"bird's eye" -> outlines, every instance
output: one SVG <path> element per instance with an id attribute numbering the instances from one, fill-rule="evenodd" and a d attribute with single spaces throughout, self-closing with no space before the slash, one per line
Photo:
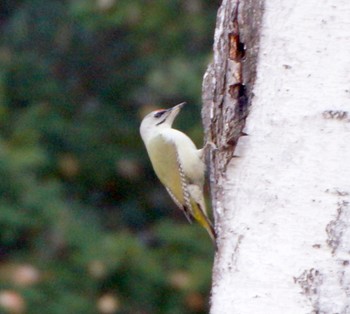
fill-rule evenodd
<path id="1" fill-rule="evenodd" d="M 165 112 L 165 110 L 161 110 L 163 111 L 159 111 L 154 114 L 155 119 L 156 118 L 160 118 Z"/>

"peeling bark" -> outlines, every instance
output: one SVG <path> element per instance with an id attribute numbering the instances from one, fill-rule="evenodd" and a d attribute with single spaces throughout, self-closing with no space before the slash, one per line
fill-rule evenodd
<path id="1" fill-rule="evenodd" d="M 234 156 L 235 147 L 240 136 L 245 135 L 243 131 L 252 97 L 252 90 L 255 80 L 259 41 L 259 31 L 263 9 L 263 0 L 254 1 L 224 0 L 218 12 L 214 42 L 214 61 L 209 66 L 204 76 L 202 90 L 202 99 L 203 103 L 202 116 L 205 133 L 206 142 L 210 141 L 215 144 L 217 148 L 209 157 L 212 200 L 214 208 L 215 220 L 218 221 L 223 210 L 217 202 L 221 197 L 222 191 L 221 186 L 227 165 Z"/>

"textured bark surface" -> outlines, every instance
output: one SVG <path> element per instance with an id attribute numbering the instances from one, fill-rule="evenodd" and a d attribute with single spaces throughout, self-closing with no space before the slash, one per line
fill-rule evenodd
<path id="1" fill-rule="evenodd" d="M 213 211 L 216 223 L 218 236 L 218 244 L 220 247 L 220 239 L 221 227 L 225 221 L 226 213 L 223 207 L 223 186 L 225 179 L 227 165 L 234 156 L 235 148 L 239 138 L 244 135 L 243 131 L 253 95 L 252 91 L 255 81 L 259 42 L 259 33 L 263 11 L 263 0 L 224 0 L 218 12 L 214 41 L 214 58 L 213 63 L 209 65 L 203 79 L 202 96 L 203 105 L 202 114 L 206 140 L 214 143 L 218 149 L 212 151 L 209 157 L 210 171 L 210 181 Z M 220 250 L 217 258 L 220 259 Z M 216 277 L 214 267 L 214 279 Z"/>
<path id="2" fill-rule="evenodd" d="M 310 0 L 306 1 L 270 0 L 263 3 L 259 1 L 244 1 L 228 0 L 223 2 L 218 14 L 214 47 L 214 61 L 209 67 L 203 82 L 203 118 L 207 140 L 215 143 L 219 149 L 210 153 L 210 178 L 213 208 L 218 236 L 218 248 L 214 263 L 211 313 L 268 314 L 350 313 L 350 80 L 350 2 L 346 0 L 330 1 Z M 250 136 L 241 136 L 243 130 Z"/>
<path id="3" fill-rule="evenodd" d="M 242 136 L 245 123 L 252 97 L 252 90 L 256 75 L 256 70 L 259 42 L 259 32 L 263 10 L 263 0 L 249 0 L 245 1 L 231 0 L 224 0 L 218 12 L 214 43 L 214 61 L 209 66 L 204 76 L 202 91 L 202 99 L 203 103 L 202 116 L 206 141 L 212 141 L 218 148 L 210 156 L 210 175 L 212 198 L 216 222 L 220 219 L 222 211 L 217 201 L 221 198 L 222 188 L 222 180 L 225 173 L 226 166 L 234 156 L 234 150 L 240 136 Z"/>

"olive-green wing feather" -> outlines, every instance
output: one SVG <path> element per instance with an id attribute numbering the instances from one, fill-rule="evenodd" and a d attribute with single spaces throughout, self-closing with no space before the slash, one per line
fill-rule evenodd
<path id="1" fill-rule="evenodd" d="M 208 232 L 215 244 L 215 231 L 207 215 L 201 187 L 191 182 L 186 176 L 179 158 L 175 144 L 170 141 L 167 141 L 161 134 L 150 141 L 147 146 L 148 153 L 154 169 L 158 177 L 163 184 L 174 201 L 177 205 L 184 213 L 187 219 L 191 222 L 194 217 Z"/>
<path id="2" fill-rule="evenodd" d="M 184 213 L 187 219 L 192 223 L 192 211 L 190 198 L 190 194 L 187 187 L 188 185 L 187 180 L 180 162 L 179 161 L 178 155 L 175 144 L 167 140 L 161 135 L 159 135 L 148 142 L 147 148 L 150 159 L 155 172 L 162 183 L 166 188 L 171 197 L 177 205 Z"/>

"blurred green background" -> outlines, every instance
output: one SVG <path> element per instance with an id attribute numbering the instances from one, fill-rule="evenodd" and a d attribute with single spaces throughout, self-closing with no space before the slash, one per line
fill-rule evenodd
<path id="1" fill-rule="evenodd" d="M 202 145 L 200 110 L 201 80 L 211 56 L 215 17 L 219 2 L 210 0 L 0 0 L 0 313 L 143 313 L 207 313 L 210 288 L 213 246 L 205 230 L 195 224 L 189 225 L 154 175 L 138 132 L 139 124 L 144 114 L 158 107 L 169 107 L 183 101 L 189 102 L 175 124 L 193 138 L 198 146 Z"/>

